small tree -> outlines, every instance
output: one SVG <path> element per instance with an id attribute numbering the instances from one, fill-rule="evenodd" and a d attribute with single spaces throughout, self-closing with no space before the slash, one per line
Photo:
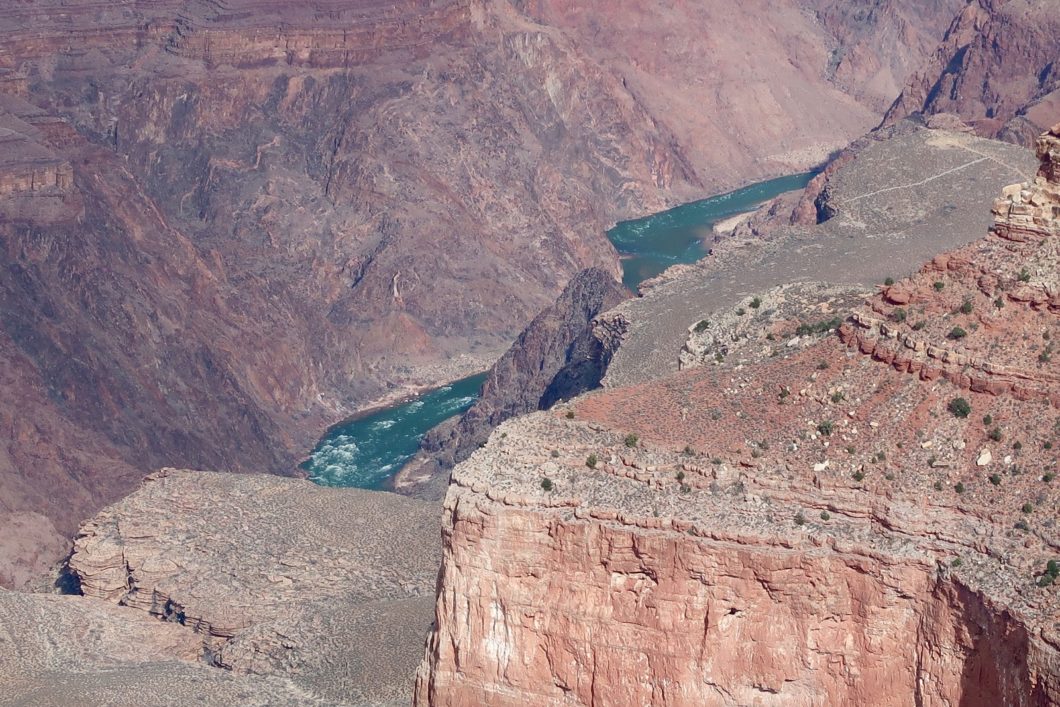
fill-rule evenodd
<path id="1" fill-rule="evenodd" d="M 636 448 L 638 444 L 638 436 L 632 433 L 627 435 L 624 439 L 624 443 L 626 447 L 632 448 Z"/>
<path id="2" fill-rule="evenodd" d="M 586 466 L 591 469 L 595 469 L 597 465 L 598 461 L 598 457 L 594 452 L 588 455 L 586 462 Z"/>
<path id="3" fill-rule="evenodd" d="M 551 492 L 554 487 L 553 482 L 548 478 L 546 477 L 541 479 L 541 488 L 546 492 Z"/>

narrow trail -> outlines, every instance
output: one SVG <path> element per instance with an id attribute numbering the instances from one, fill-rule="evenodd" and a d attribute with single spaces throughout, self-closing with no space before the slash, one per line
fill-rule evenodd
<path id="1" fill-rule="evenodd" d="M 870 192 L 844 200 L 846 204 L 854 203 L 858 201 L 885 193 L 918 187 L 962 170 L 966 168 L 989 160 L 997 161 L 987 155 L 950 169 L 931 176 L 917 182 L 889 187 Z"/>

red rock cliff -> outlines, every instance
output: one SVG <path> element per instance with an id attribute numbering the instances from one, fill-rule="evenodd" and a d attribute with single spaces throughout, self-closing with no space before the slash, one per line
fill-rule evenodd
<path id="1" fill-rule="evenodd" d="M 985 239 L 937 259 L 854 310 L 835 334 L 801 315 L 741 312 L 769 334 L 728 353 L 741 364 L 715 363 L 651 383 L 590 394 L 563 408 L 510 421 L 455 472 L 446 499 L 437 619 L 418 678 L 416 704 L 773 705 L 865 704 L 1053 705 L 1060 703 L 1060 597 L 1055 560 L 1060 560 L 1056 440 L 1060 422 L 1060 382 L 1051 359 L 1058 330 L 1056 220 L 1058 127 L 1038 142 L 1043 169 L 1035 182 L 1007 192 L 996 229 Z"/>

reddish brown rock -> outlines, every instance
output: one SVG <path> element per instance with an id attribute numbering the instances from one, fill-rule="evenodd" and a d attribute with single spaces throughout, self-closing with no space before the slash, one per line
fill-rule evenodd
<path id="1" fill-rule="evenodd" d="M 164 465 L 289 473 L 323 429 L 369 403 L 399 391 L 484 369 L 579 269 L 594 265 L 617 275 L 618 263 L 603 233 L 608 224 L 753 179 L 808 168 L 878 119 L 880 97 L 945 20 L 945 2 L 924 13 L 921 2 L 891 2 L 873 23 L 834 7 L 819 21 L 794 0 L 737 13 L 718 2 L 645 13 L 642 2 L 609 3 L 590 14 L 547 3 L 394 0 L 214 3 L 35 0 L 6 7 L 0 18 L 0 90 L 0 375 L 8 383 L 0 410 L 0 483 L 7 513 L 40 513 L 65 536 L 86 516 L 131 490 L 141 475 Z M 881 28 L 898 63 L 874 62 L 874 33 L 858 30 L 865 24 Z M 848 49 L 834 76 L 828 73 L 829 54 L 840 45 Z M 31 550 L 6 562 L 39 565 Z M 627 39 L 625 59 L 612 51 Z"/>
<path id="2" fill-rule="evenodd" d="M 913 113 L 954 113 L 974 128 L 978 134 L 1030 145 L 1040 132 L 1060 119 L 1060 72 L 1057 68 L 1059 59 L 1060 17 L 1053 0 L 973 0 L 956 17 L 930 60 L 913 75 L 897 100 L 887 113 L 884 123 L 889 124 Z"/>
<path id="3" fill-rule="evenodd" d="M 1056 288 L 1056 238 L 1049 223 L 1032 238 L 1011 241 L 1001 231 L 930 262 L 901 284 L 918 304 L 899 310 L 881 295 L 851 311 L 838 336 L 820 335 L 803 346 L 747 344 L 722 361 L 645 383 L 587 394 L 564 409 L 511 420 L 455 472 L 446 500 L 437 620 L 417 681 L 417 704 L 561 704 L 744 705 L 882 704 L 1053 705 L 1060 702 L 1060 596 L 1046 560 L 1060 557 L 1056 441 L 1060 382 L 1050 358 L 1060 310 L 1006 296 L 1015 284 L 1051 292 Z M 795 332 L 791 315 L 755 314 L 783 342 Z M 1058 185 L 1041 177 L 1018 192 L 1029 203 L 1040 201 Z M 987 293 L 978 287 L 984 272 L 996 273 L 1005 290 Z M 1044 149 L 1043 172 L 1052 173 L 1052 150 Z"/>

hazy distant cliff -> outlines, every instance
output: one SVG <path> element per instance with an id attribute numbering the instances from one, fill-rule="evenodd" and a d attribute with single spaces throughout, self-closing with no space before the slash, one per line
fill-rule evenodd
<path id="1" fill-rule="evenodd" d="M 1053 0 L 972 0 L 956 17 L 932 56 L 911 78 L 884 120 L 889 123 L 915 112 L 956 114 L 974 126 L 979 134 L 1031 145 L 1039 133 L 1060 118 L 1060 13 Z"/>

